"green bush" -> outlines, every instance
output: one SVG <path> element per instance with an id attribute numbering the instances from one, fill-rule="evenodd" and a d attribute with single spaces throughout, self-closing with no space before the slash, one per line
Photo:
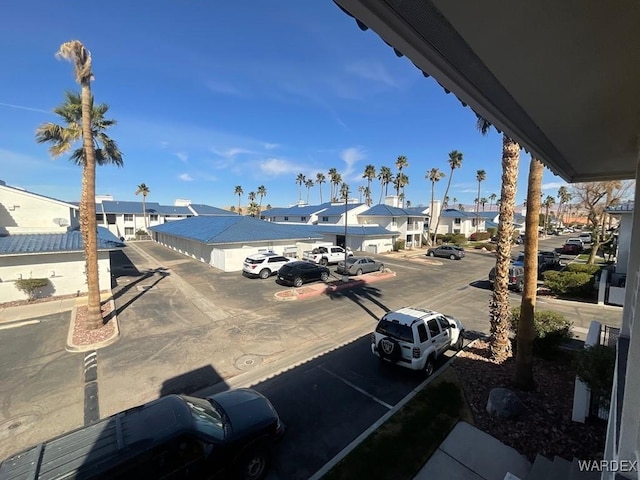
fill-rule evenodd
<path id="1" fill-rule="evenodd" d="M 533 343 L 533 353 L 538 356 L 547 358 L 553 356 L 557 351 L 560 344 L 571 338 L 570 330 L 572 323 L 563 315 L 554 311 L 542 310 L 538 310 L 534 312 L 534 327 L 535 337 Z M 511 327 L 517 337 L 517 329 L 520 316 L 520 308 L 516 308 L 512 310 L 511 323 Z"/>
<path id="2" fill-rule="evenodd" d="M 31 278 L 27 279 L 20 279 L 15 282 L 15 285 L 17 289 L 27 294 L 29 301 L 34 299 L 38 290 L 50 285 L 49 279 L 45 278 Z"/>
<path id="3" fill-rule="evenodd" d="M 598 265 L 588 264 L 575 263 L 571 263 L 567 265 L 566 270 L 570 272 L 588 273 L 592 275 L 598 272 L 602 268 Z"/>
<path id="4" fill-rule="evenodd" d="M 397 240 L 396 240 L 393 246 L 393 250 L 395 251 L 404 250 L 405 248 L 406 241 L 403 239 L 399 239 Z"/>
<path id="5" fill-rule="evenodd" d="M 475 232 L 470 235 L 469 240 L 472 241 L 479 241 L 488 240 L 491 236 L 489 232 Z"/>
<path id="6" fill-rule="evenodd" d="M 550 270 L 543 273 L 544 285 L 548 287 L 553 294 L 560 296 L 567 296 L 583 298 L 592 298 L 594 289 L 594 276 L 585 272 L 553 271 Z"/>
<path id="7" fill-rule="evenodd" d="M 451 243 L 460 246 L 468 242 L 464 234 L 438 234 L 436 238 L 437 238 L 437 243 Z"/>
<path id="8" fill-rule="evenodd" d="M 611 396 L 613 382 L 615 363 L 615 350 L 610 347 L 602 345 L 595 345 L 580 350 L 576 356 L 574 362 L 577 376 L 591 389 L 592 393 L 603 398 L 607 406 Z"/>
<path id="9" fill-rule="evenodd" d="M 490 236 L 489 239 L 497 234 L 497 228 L 495 227 L 489 227 L 488 229 L 487 227 L 487 232 L 488 232 Z"/>

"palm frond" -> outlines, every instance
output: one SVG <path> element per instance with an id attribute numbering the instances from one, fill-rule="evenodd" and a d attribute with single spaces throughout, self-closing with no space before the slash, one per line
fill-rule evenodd
<path id="1" fill-rule="evenodd" d="M 485 135 L 489 132 L 491 127 L 491 123 L 483 117 L 477 114 L 477 120 L 476 127 L 481 134 Z"/>
<path id="2" fill-rule="evenodd" d="M 83 148 L 78 148 L 73 151 L 73 152 L 70 158 L 71 161 L 76 165 L 84 167 L 85 163 L 84 157 L 84 153 Z"/>

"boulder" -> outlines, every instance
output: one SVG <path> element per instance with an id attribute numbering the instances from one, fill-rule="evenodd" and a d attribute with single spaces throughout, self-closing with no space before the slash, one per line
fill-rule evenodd
<path id="1" fill-rule="evenodd" d="M 524 405 L 517 395 L 509 389 L 500 387 L 492 389 L 490 392 L 486 407 L 487 412 L 499 418 L 513 418 L 519 416 L 525 409 Z"/>

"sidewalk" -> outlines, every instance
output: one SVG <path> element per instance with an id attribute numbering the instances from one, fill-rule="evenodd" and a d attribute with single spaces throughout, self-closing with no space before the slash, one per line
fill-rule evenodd
<path id="1" fill-rule="evenodd" d="M 16 306 L 4 307 L 0 306 L 0 325 L 4 325 L 32 319 L 47 315 L 70 311 L 76 306 L 76 302 L 86 305 L 86 297 L 73 297 L 75 298 L 57 299 L 44 302 L 34 303 Z"/>

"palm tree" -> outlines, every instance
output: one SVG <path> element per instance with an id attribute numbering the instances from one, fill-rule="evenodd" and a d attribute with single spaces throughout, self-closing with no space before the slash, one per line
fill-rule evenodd
<path id="1" fill-rule="evenodd" d="M 396 181 L 394 185 L 396 186 L 396 195 L 398 196 L 400 195 L 399 188 L 401 188 L 401 185 L 402 181 L 397 181 L 398 177 L 402 174 L 402 169 L 409 166 L 408 161 L 406 156 L 402 155 L 399 155 L 396 160 L 395 165 L 398 170 L 398 172 L 396 176 Z"/>
<path id="2" fill-rule="evenodd" d="M 234 193 L 236 196 L 237 194 L 239 198 L 238 201 L 238 214 L 240 215 L 242 211 L 241 208 L 240 203 L 241 205 L 241 197 L 243 194 L 243 188 L 239 185 L 234 187 Z"/>
<path id="3" fill-rule="evenodd" d="M 301 189 L 303 184 L 305 184 L 306 178 L 304 174 L 300 173 L 299 173 L 296 178 L 296 183 L 298 184 L 299 188 L 299 202 L 301 202 L 302 189 L 301 191 Z"/>
<path id="4" fill-rule="evenodd" d="M 334 192 L 335 198 L 334 196 L 333 201 L 338 201 L 338 198 L 337 198 L 339 191 L 340 184 L 342 183 L 342 178 L 341 174 L 336 172 L 332 181 L 334 185 Z"/>
<path id="5" fill-rule="evenodd" d="M 367 180 L 367 188 L 370 190 L 372 180 L 376 179 L 376 171 L 375 166 L 370 164 L 365 167 L 363 175 L 363 178 Z M 371 206 L 371 199 L 370 194 L 365 196 L 367 206 Z"/>
<path id="6" fill-rule="evenodd" d="M 307 194 L 306 203 L 309 204 L 309 198 L 310 190 L 314 185 L 314 183 L 312 179 L 306 179 L 304 184 L 307 189 Z"/>
<path id="7" fill-rule="evenodd" d="M 570 195 L 566 186 L 561 186 L 558 191 L 557 194 L 559 200 L 558 213 L 561 223 L 565 224 L 564 223 L 564 209 L 567 204 L 569 200 Z"/>
<path id="8" fill-rule="evenodd" d="M 549 222 L 548 223 L 549 217 L 549 211 L 551 206 L 555 204 L 555 198 L 549 195 L 545 198 L 543 204 L 545 207 L 544 228 L 544 233 L 545 237 L 547 235 Z"/>
<path id="9" fill-rule="evenodd" d="M 461 203 L 459 203 L 458 206 L 458 210 L 463 211 L 465 210 L 464 205 Z"/>
<path id="10" fill-rule="evenodd" d="M 330 200 L 331 201 L 335 200 L 336 195 L 334 191 L 336 183 L 335 178 L 336 180 L 336 175 L 338 175 L 337 169 L 335 168 L 331 168 L 328 170 L 329 182 L 331 187 Z"/>
<path id="11" fill-rule="evenodd" d="M 370 187 L 366 186 L 368 187 L 364 187 L 363 192 L 364 197 L 368 206 L 369 205 L 371 204 L 371 192 Z"/>
<path id="12" fill-rule="evenodd" d="M 482 209 L 483 213 L 485 210 L 485 206 L 487 202 L 488 204 L 488 199 L 486 197 L 482 197 L 480 200 L 480 204 L 482 205 Z"/>
<path id="13" fill-rule="evenodd" d="M 478 196 L 476 200 L 476 232 L 480 231 L 479 230 L 479 214 L 480 198 L 481 186 L 481 182 L 486 180 L 486 172 L 483 170 L 477 170 L 476 179 L 478 183 Z"/>
<path id="14" fill-rule="evenodd" d="M 515 385 L 522 390 L 529 390 L 534 386 L 533 371 L 533 358 L 532 343 L 535 337 L 534 322 L 538 274 L 538 235 L 527 234 L 525 238 L 525 249 L 524 270 L 525 274 L 517 333 L 516 367 L 513 380 Z M 527 205 L 525 232 L 536 232 L 539 224 L 540 198 L 542 190 L 543 164 L 532 156 L 529 169 L 527 197 L 534 200 Z"/>
<path id="15" fill-rule="evenodd" d="M 459 152 L 456 150 L 452 150 L 449 154 L 448 161 L 451 169 L 446 189 L 443 198 L 447 196 L 448 194 L 452 179 L 454 170 L 460 168 L 462 164 L 463 157 L 463 153 Z M 434 232 L 433 244 L 435 244 L 438 230 L 441 218 L 442 211 L 440 211 L 437 219 L 436 226 Z M 457 201 L 454 199 L 454 203 Z"/>
<path id="16" fill-rule="evenodd" d="M 326 178 L 324 174 L 320 172 L 319 171 L 316 175 L 316 183 L 319 187 L 320 197 L 320 204 L 324 203 L 323 202 L 322 195 L 322 184 L 326 182 Z"/>
<path id="17" fill-rule="evenodd" d="M 439 179 L 445 178 L 446 174 L 437 168 L 431 168 L 424 177 L 431 182 L 431 200 L 429 213 L 430 217 L 428 236 L 429 244 L 431 244 L 431 235 L 430 235 L 434 209 L 435 184 L 441 180 Z M 443 204 L 443 209 L 448 201 L 448 197 L 445 197 Z"/>
<path id="18" fill-rule="evenodd" d="M 74 40 L 60 45 L 57 56 L 73 63 L 76 82 L 82 87 L 79 98 L 76 94 L 67 93 L 67 101 L 53 111 L 64 119 L 68 126 L 62 127 L 50 123 L 40 126 L 36 132 L 36 141 L 40 143 L 51 142 L 50 152 L 55 157 L 70 150 L 75 142 L 82 139 L 82 147 L 72 152 L 71 159 L 83 168 L 80 208 L 80 226 L 86 265 L 86 275 L 88 296 L 87 301 L 87 329 L 99 329 L 104 323 L 101 306 L 97 246 L 97 223 L 95 209 L 95 181 L 97 165 L 112 164 L 119 166 L 123 165 L 122 155 L 115 142 L 104 133 L 106 129 L 115 124 L 115 120 L 105 120 L 104 116 L 109 107 L 105 104 L 94 106 L 90 83 L 93 79 L 91 54 L 80 41 Z"/>
<path id="19" fill-rule="evenodd" d="M 253 203 L 255 201 L 256 197 L 256 193 L 254 191 L 250 191 L 248 194 L 248 199 L 250 203 Z"/>
<path id="20" fill-rule="evenodd" d="M 267 192 L 266 188 L 264 185 L 260 185 L 257 190 L 257 193 L 260 198 L 258 212 L 258 216 L 260 219 L 260 215 L 262 210 L 262 204 L 264 196 L 266 196 Z"/>
<path id="21" fill-rule="evenodd" d="M 141 184 L 137 186 L 137 191 L 136 189 L 135 195 L 142 194 L 142 199 L 143 217 L 145 225 L 145 229 L 148 229 L 148 224 L 146 212 L 146 198 L 150 192 L 149 188 L 145 183 L 141 183 Z"/>
<path id="22" fill-rule="evenodd" d="M 450 200 L 449 196 L 447 196 L 443 199 L 444 201 L 442 207 L 443 208 L 447 208 Z M 432 201 L 433 203 L 433 198 Z"/>
<path id="23" fill-rule="evenodd" d="M 357 189 L 359 194 L 359 203 L 362 203 L 362 197 L 364 190 L 365 187 L 361 185 L 359 185 Z"/>
<path id="24" fill-rule="evenodd" d="M 399 199 L 404 199 L 404 187 L 409 184 L 409 179 L 407 175 L 401 172 L 396 175 L 396 177 L 394 181 L 394 185 L 398 194 Z"/>
<path id="25" fill-rule="evenodd" d="M 340 186 L 339 191 L 340 199 L 347 201 L 350 193 L 349 185 L 343 182 Z"/>
<path id="26" fill-rule="evenodd" d="M 384 191 L 384 196 L 388 196 L 388 186 L 393 180 L 393 174 L 390 168 L 383 165 L 380 169 L 377 179 L 381 181 L 381 190 L 380 203 L 382 203 L 383 193 Z"/>
<path id="27" fill-rule="evenodd" d="M 490 204 L 489 210 L 492 211 L 492 205 L 495 201 L 497 199 L 497 195 L 494 193 L 493 193 L 489 196 Z"/>
<path id="28" fill-rule="evenodd" d="M 511 259 L 511 249 L 513 234 L 513 224 L 517 183 L 520 145 L 503 133 L 502 144 L 502 180 L 500 202 L 498 230 L 497 234 L 498 238 L 496 253 L 496 275 L 490 309 L 490 336 L 489 340 L 491 356 L 496 361 L 502 364 L 511 354 L 511 345 L 509 337 L 511 313 L 509 303 L 508 278 L 508 271 Z M 484 136 L 489 132 L 490 124 L 483 118 L 478 115 L 477 128 Z"/>
<path id="29" fill-rule="evenodd" d="M 252 217 L 255 217 L 257 213 L 259 208 L 258 204 L 255 201 L 251 201 L 247 209 L 248 214 Z"/>
<path id="30" fill-rule="evenodd" d="M 455 204 L 458 203 L 458 200 L 455 196 L 453 199 L 453 203 Z"/>

